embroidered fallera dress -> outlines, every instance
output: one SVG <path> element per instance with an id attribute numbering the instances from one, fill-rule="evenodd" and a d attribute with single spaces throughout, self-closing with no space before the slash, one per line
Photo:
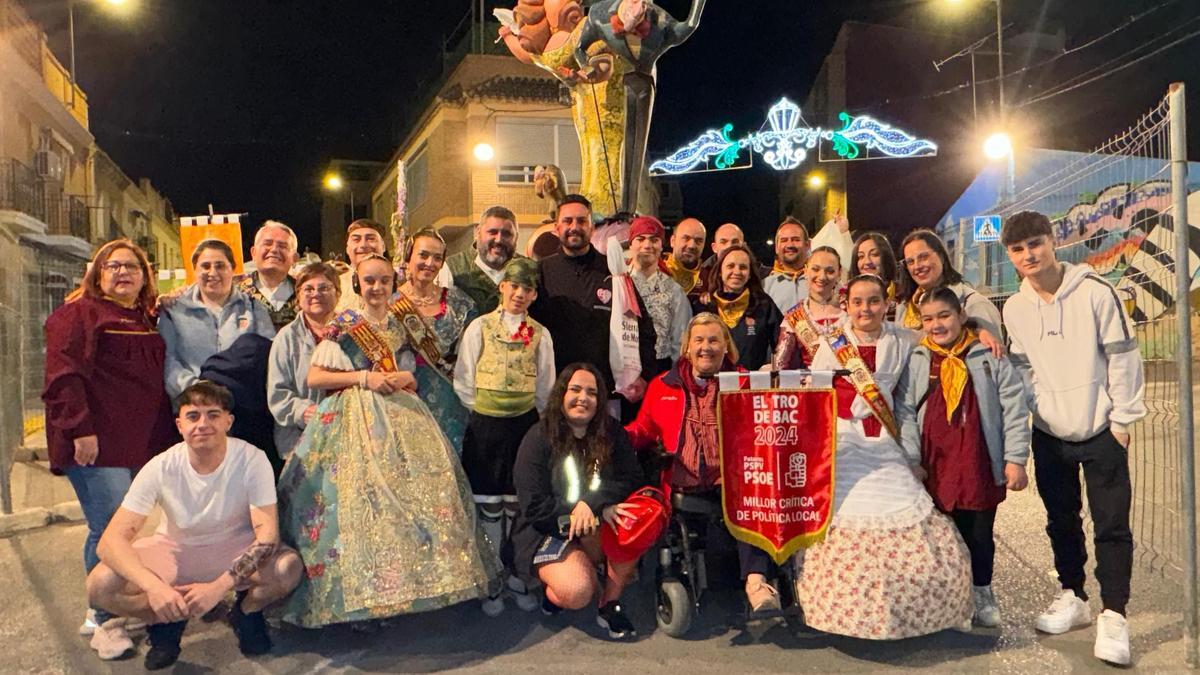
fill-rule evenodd
<path id="1" fill-rule="evenodd" d="M 418 394 L 433 413 L 438 423 L 458 455 L 462 454 L 462 443 L 470 413 L 461 403 L 453 388 L 453 363 L 464 328 L 476 317 L 474 302 L 461 290 L 443 288 L 441 292 L 440 311 L 433 317 L 423 317 L 423 322 L 431 331 L 444 363 L 449 365 L 449 370 L 441 370 L 442 366 L 430 363 L 418 350 L 414 350 L 416 357 L 416 368 L 414 372 Z"/>
<path id="2" fill-rule="evenodd" d="M 931 498 L 911 470 L 899 445 L 873 416 L 869 407 L 848 381 L 834 382 L 838 397 L 838 419 L 834 515 L 827 539 L 807 550 L 798 589 L 807 625 L 822 631 L 859 638 L 885 640 L 913 637 L 968 624 L 973 614 L 969 555 L 952 522 L 935 509 Z M 860 344 L 849 326 L 843 323 L 844 333 L 857 347 L 890 406 L 892 392 L 914 343 L 896 326 L 886 325 L 875 345 Z M 824 340 L 810 363 L 815 370 L 834 370 L 842 367 Z"/>
<path id="3" fill-rule="evenodd" d="M 300 552 L 307 570 L 301 583 L 285 604 L 284 620 L 309 628 L 432 610 L 490 595 L 499 565 L 477 523 L 471 494 L 455 453 L 425 402 L 404 390 L 386 396 L 356 386 L 328 393 L 284 469 L 279 486 L 284 537 Z M 338 316 L 334 336 L 322 342 L 313 353 L 313 366 L 342 371 L 389 368 L 368 356 L 345 328 L 363 320 L 351 311 Z M 389 317 L 386 325 L 371 330 L 395 358 L 395 368 L 412 371 L 415 356 L 404 347 L 407 338 L 394 317 Z"/>

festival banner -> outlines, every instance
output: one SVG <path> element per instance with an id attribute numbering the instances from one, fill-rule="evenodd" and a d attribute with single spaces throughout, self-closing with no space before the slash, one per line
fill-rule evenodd
<path id="1" fill-rule="evenodd" d="M 235 256 L 234 274 L 242 274 L 244 262 L 240 224 L 240 214 L 215 215 L 180 218 L 181 252 L 186 273 L 184 284 L 191 284 L 195 279 L 195 273 L 191 261 L 192 252 L 201 241 L 212 239 L 223 241 L 231 247 Z"/>
<path id="2" fill-rule="evenodd" d="M 799 549 L 818 543 L 824 539 L 833 511 L 836 444 L 836 396 L 832 388 L 810 389 L 770 389 L 721 391 L 718 401 L 718 418 L 724 519 L 735 539 L 763 549 L 778 563 L 782 563 Z"/>

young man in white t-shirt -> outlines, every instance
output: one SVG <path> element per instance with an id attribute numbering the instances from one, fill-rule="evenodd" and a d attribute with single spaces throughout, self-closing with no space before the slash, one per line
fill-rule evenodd
<path id="1" fill-rule="evenodd" d="M 1015 270 L 1024 278 L 1019 289 L 1004 305 L 1003 320 L 1011 342 L 1011 359 L 1030 389 L 1033 418 L 1032 447 L 1037 488 L 1047 512 L 1047 529 L 1062 590 L 1049 609 L 1037 618 L 1037 630 L 1058 635 L 1093 621 L 1084 589 L 1087 554 L 1082 519 L 1081 470 L 1086 482 L 1088 506 L 1095 531 L 1096 578 L 1099 582 L 1103 609 L 1098 619 L 1094 656 L 1108 662 L 1126 666 L 1131 662 L 1126 606 L 1129 599 L 1134 546 L 1130 527 L 1131 485 L 1128 461 L 1131 425 L 1145 416 L 1143 364 L 1133 326 L 1114 287 L 1085 264 L 1058 263 L 1051 222 L 1045 215 L 1027 210 L 1007 218 L 1000 236 Z"/>
<path id="2" fill-rule="evenodd" d="M 182 634 L 188 620 L 208 613 L 231 589 L 238 591 L 230 619 L 244 656 L 265 654 L 271 647 L 261 609 L 288 595 L 298 584 L 304 567 L 297 552 L 279 543 L 275 485 L 270 462 L 260 449 L 227 435 L 233 421 L 231 394 L 226 388 L 204 380 L 185 389 L 177 399 L 177 426 L 184 440 L 154 458 L 138 473 L 98 544 L 99 563 L 86 580 L 90 602 L 121 616 L 146 620 L 151 647 L 144 662 L 149 671 L 168 667 L 178 659 Z M 164 516 L 154 536 L 137 538 L 154 506 L 161 506 Z M 97 630 L 110 629 L 108 621 Z"/>

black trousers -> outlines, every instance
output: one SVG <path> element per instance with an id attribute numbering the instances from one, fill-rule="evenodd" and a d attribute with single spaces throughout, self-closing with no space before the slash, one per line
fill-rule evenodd
<path id="1" fill-rule="evenodd" d="M 1133 552 L 1133 542 L 1130 527 L 1131 487 L 1127 452 L 1108 430 L 1081 442 L 1064 441 L 1034 427 L 1032 442 L 1038 490 L 1047 511 L 1047 528 L 1061 585 L 1086 599 L 1084 566 L 1087 558 L 1081 513 L 1082 503 L 1079 473 L 1081 467 L 1086 483 L 1091 517 L 1095 528 L 1094 543 L 1097 561 L 1095 575 L 1099 583 L 1104 608 L 1124 614 L 1129 599 Z"/>
<path id="2" fill-rule="evenodd" d="M 736 545 L 739 559 L 740 575 L 744 581 L 751 574 L 761 574 L 765 576 L 771 576 L 775 568 L 771 557 L 763 550 L 750 544 L 738 541 Z"/>
<path id="3" fill-rule="evenodd" d="M 989 586 L 992 582 L 995 552 L 994 525 L 997 510 L 993 508 L 982 511 L 954 510 L 948 514 L 954 522 L 968 549 L 971 559 L 973 586 Z"/>

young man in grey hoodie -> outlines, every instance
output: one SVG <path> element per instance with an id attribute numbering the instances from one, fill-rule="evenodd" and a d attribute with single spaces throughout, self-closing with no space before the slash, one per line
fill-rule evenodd
<path id="1" fill-rule="evenodd" d="M 1030 394 L 1033 417 L 1032 445 L 1036 480 L 1047 514 L 1047 530 L 1063 592 L 1037 620 L 1037 630 L 1055 635 L 1092 622 L 1084 589 L 1086 552 L 1081 513 L 1080 468 L 1086 480 L 1090 513 L 1095 526 L 1096 576 L 1100 585 L 1103 610 L 1098 619 L 1094 653 L 1098 659 L 1122 665 L 1130 664 L 1129 633 L 1125 613 L 1130 591 L 1133 545 L 1129 522 L 1131 494 L 1128 454 L 1131 425 L 1147 413 L 1143 403 L 1144 379 L 1142 361 L 1131 321 L 1112 285 L 1086 265 L 1057 262 L 1051 222 L 1044 214 L 1028 211 L 1012 215 L 1003 226 L 1001 238 L 1011 262 L 1023 279 L 1019 291 L 1006 301 L 1002 315 L 1011 343 L 1011 360 L 1021 372 Z"/>

